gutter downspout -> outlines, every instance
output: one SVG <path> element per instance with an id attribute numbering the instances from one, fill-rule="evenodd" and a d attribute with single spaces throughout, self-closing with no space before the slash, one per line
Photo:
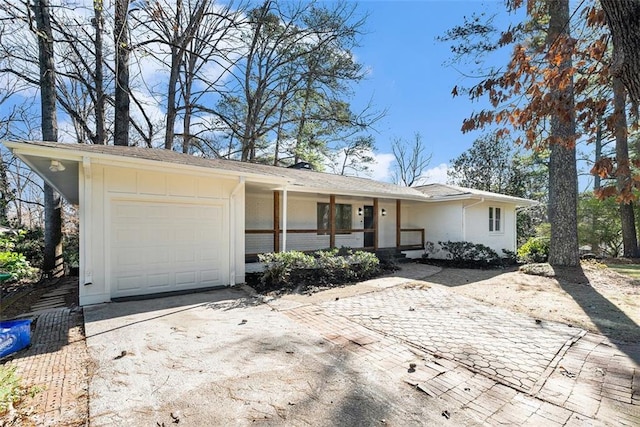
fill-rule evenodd
<path id="1" fill-rule="evenodd" d="M 235 199 L 240 189 L 244 188 L 245 181 L 245 177 L 241 176 L 238 183 L 230 194 L 229 198 L 230 210 L 229 227 L 230 239 L 229 243 L 230 263 L 230 286 L 235 286 L 236 282 L 236 270 L 237 266 L 236 241 L 238 237 L 238 233 L 236 233 L 236 212 Z M 244 237 L 244 226 L 242 236 Z"/>
<path id="2" fill-rule="evenodd" d="M 485 202 L 485 198 L 483 197 L 477 202 L 473 203 L 469 205 L 463 205 L 462 214 L 462 239 L 463 241 L 467 241 L 466 234 L 466 209 L 480 204 Z"/>

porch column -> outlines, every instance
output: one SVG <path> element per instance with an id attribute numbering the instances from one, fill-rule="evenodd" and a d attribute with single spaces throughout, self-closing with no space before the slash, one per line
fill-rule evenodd
<path id="1" fill-rule="evenodd" d="M 81 170 L 84 179 L 80 181 L 81 185 L 79 192 L 80 201 L 79 208 L 80 248 L 79 252 L 80 262 L 80 290 L 80 301 L 83 301 L 85 294 L 84 286 L 88 286 L 92 285 L 92 266 L 93 262 L 92 257 L 93 250 L 92 239 L 93 226 L 91 213 L 92 205 L 92 170 L 90 157 L 84 155 Z"/>
<path id="2" fill-rule="evenodd" d="M 287 247 L 287 222 L 288 200 L 288 192 L 286 187 L 283 187 L 283 198 L 282 221 L 282 251 L 286 253 Z"/>
<path id="3" fill-rule="evenodd" d="M 374 213 L 373 217 L 374 237 L 374 251 L 378 251 L 379 224 L 379 219 L 378 219 L 380 215 L 379 209 L 378 198 L 374 198 L 373 201 L 373 209 Z"/>
<path id="4" fill-rule="evenodd" d="M 273 193 L 273 236 L 274 234 L 273 251 L 277 253 L 280 251 L 279 237 L 280 233 L 280 196 L 279 191 L 275 190 Z"/>
<path id="5" fill-rule="evenodd" d="M 335 222 L 335 195 L 330 195 L 329 210 L 329 216 L 330 238 L 330 248 L 335 248 L 335 237 L 336 233 Z"/>
<path id="6" fill-rule="evenodd" d="M 396 203 L 396 248 L 400 248 L 401 244 L 401 200 L 397 198 Z"/>

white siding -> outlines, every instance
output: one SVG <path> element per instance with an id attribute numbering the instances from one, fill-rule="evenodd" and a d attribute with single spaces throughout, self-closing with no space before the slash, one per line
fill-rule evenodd
<path id="1" fill-rule="evenodd" d="M 439 241 L 457 241 L 462 240 L 462 208 L 460 202 L 445 202 L 441 203 L 425 203 L 421 205 L 412 206 L 410 212 L 410 219 L 411 228 L 421 227 L 425 229 L 425 241 L 436 243 Z"/>
<path id="2" fill-rule="evenodd" d="M 425 241 L 435 243 L 438 249 L 438 241 L 467 241 L 487 245 L 496 251 L 499 255 L 503 255 L 502 249 L 515 250 L 515 206 L 508 204 L 467 200 L 465 201 L 458 201 L 430 203 L 413 203 L 407 207 L 403 207 L 403 228 L 425 228 Z M 488 210 L 489 206 L 501 208 L 501 232 L 489 232 L 489 218 Z M 429 256 L 441 258 L 447 255 L 442 252 L 438 252 Z M 417 252 L 411 252 L 409 256 L 419 256 Z"/>
<path id="3" fill-rule="evenodd" d="M 502 256 L 502 249 L 506 249 L 511 251 L 515 251 L 515 206 L 502 203 L 485 202 L 470 207 L 466 209 L 466 240 L 476 243 L 481 243 L 490 247 Z M 501 214 L 500 231 L 489 232 L 489 207 L 500 208 Z"/>

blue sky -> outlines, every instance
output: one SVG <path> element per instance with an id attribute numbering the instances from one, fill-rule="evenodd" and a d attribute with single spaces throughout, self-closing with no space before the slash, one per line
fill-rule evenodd
<path id="1" fill-rule="evenodd" d="M 473 110 L 487 106 L 480 103 L 473 103 L 463 96 L 453 98 L 451 94 L 452 88 L 457 85 L 470 85 L 473 81 L 463 77 L 458 71 L 444 64 L 452 57 L 448 43 L 437 41 L 436 37 L 444 35 L 445 31 L 463 22 L 463 17 L 484 11 L 489 15 L 497 14 L 496 24 L 506 26 L 517 19 L 506 12 L 504 2 L 499 0 L 489 1 L 468 0 L 378 1 L 359 1 L 359 11 L 369 13 L 366 26 L 368 33 L 362 37 L 362 47 L 356 50 L 356 58 L 370 70 L 367 80 L 356 87 L 355 105 L 364 105 L 370 98 L 381 109 L 388 109 L 387 116 L 376 125 L 379 132 L 375 134 L 379 163 L 373 176 L 380 179 L 389 179 L 387 169 L 392 138 L 399 138 L 412 142 L 416 132 L 420 133 L 433 156 L 429 166 L 433 169 L 431 179 L 442 178 L 446 171 L 442 164 L 446 164 L 470 147 L 481 131 L 462 135 L 460 130 L 463 119 L 469 116 Z M 507 64 L 509 51 L 500 54 L 495 60 Z M 474 71 L 471 66 L 464 71 Z"/>

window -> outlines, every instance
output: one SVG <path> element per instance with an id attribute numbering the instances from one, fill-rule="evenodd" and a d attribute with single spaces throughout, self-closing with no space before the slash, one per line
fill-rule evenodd
<path id="1" fill-rule="evenodd" d="M 352 206 L 347 204 L 335 204 L 335 228 L 338 234 L 350 234 L 350 230 L 352 229 Z M 329 203 L 317 203 L 317 230 L 330 230 L 329 215 Z M 319 236 L 329 234 L 329 231 L 318 231 Z"/>
<path id="2" fill-rule="evenodd" d="M 489 232 L 501 232 L 501 208 L 493 207 L 489 207 Z"/>

